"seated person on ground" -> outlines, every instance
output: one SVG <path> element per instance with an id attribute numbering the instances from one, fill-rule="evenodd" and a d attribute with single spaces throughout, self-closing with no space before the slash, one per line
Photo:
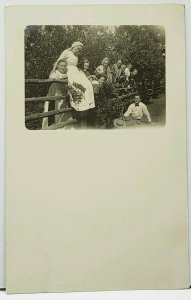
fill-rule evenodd
<path id="1" fill-rule="evenodd" d="M 146 116 L 149 123 L 151 123 L 151 119 L 150 114 L 148 110 L 146 105 L 140 101 L 142 100 L 138 94 L 136 97 L 135 95 L 134 103 L 133 103 L 129 106 L 127 111 L 124 114 L 124 115 L 126 122 L 127 125 L 131 125 L 140 124 L 143 116 L 144 115 Z"/>

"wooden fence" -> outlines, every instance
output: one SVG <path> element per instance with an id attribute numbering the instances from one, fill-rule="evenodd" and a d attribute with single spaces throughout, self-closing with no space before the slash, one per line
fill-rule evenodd
<path id="1" fill-rule="evenodd" d="M 26 115 L 25 116 L 25 122 L 27 123 L 34 120 L 39 120 L 50 116 L 54 116 L 60 114 L 70 112 L 73 110 L 69 106 L 66 108 L 38 113 L 34 113 Z M 66 95 L 52 96 L 35 97 L 25 98 L 25 104 L 28 103 L 32 103 L 37 104 L 41 102 L 62 100 L 67 101 L 67 93 L 66 91 Z M 62 83 L 63 84 L 67 86 L 68 82 L 66 78 L 66 80 L 43 79 L 42 79 L 26 79 L 24 83 L 28 85 L 45 84 L 50 84 L 54 82 Z M 125 98 L 130 98 L 138 93 L 131 87 L 125 87 L 127 88 L 121 87 L 123 88 L 119 87 L 115 89 L 115 90 L 120 93 L 122 92 L 122 95 L 118 95 L 118 98 L 122 99 Z M 63 122 L 55 124 L 53 124 L 45 128 L 45 129 L 49 130 L 51 129 L 52 130 L 62 128 L 70 124 L 74 124 L 78 121 L 75 119 L 70 119 L 70 120 Z"/>
<path id="2" fill-rule="evenodd" d="M 27 115 L 25 115 L 25 122 L 42 119 L 46 117 L 53 116 L 64 113 L 71 112 L 73 108 L 68 107 L 67 108 L 57 109 L 59 110 L 54 110 L 46 112 L 38 113 Z M 35 97 L 29 98 L 25 98 L 25 103 L 36 103 L 36 104 L 40 102 L 53 101 L 62 100 L 67 101 L 67 93 L 66 95 L 52 96 Z M 24 84 L 43 84 L 48 83 L 50 84 L 54 82 L 61 83 L 67 85 L 69 81 L 65 80 L 64 80 L 44 79 L 26 79 Z M 66 121 L 56 124 L 51 125 L 46 128 L 48 130 L 52 130 L 65 127 L 66 126 L 70 124 L 74 124 L 78 121 L 74 119 Z"/>

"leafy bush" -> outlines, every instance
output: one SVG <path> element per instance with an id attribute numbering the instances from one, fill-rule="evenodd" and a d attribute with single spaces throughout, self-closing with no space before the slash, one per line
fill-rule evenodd
<path id="1" fill-rule="evenodd" d="M 119 26 L 93 26 L 89 25 L 83 26 L 57 26 L 53 25 L 41 26 L 33 25 L 35 26 L 27 26 L 25 30 L 25 78 L 48 78 L 50 72 L 55 62 L 63 50 L 69 48 L 74 41 L 79 40 L 84 44 L 84 49 L 79 61 L 79 67 L 85 57 L 90 61 L 91 74 L 95 72 L 96 67 L 100 65 L 103 58 L 108 56 L 112 64 L 115 63 L 118 58 L 122 58 L 124 63 L 131 62 L 134 67 L 138 69 L 138 80 L 148 79 L 152 79 L 158 76 L 160 77 L 164 77 L 165 67 L 165 62 L 161 51 L 163 51 L 165 42 L 165 35 L 164 28 L 157 26 L 131 26 L 127 25 Z"/>
<path id="2" fill-rule="evenodd" d="M 98 127 L 111 128 L 113 127 L 113 120 L 123 115 L 128 108 L 129 105 L 132 101 L 133 96 L 129 97 L 129 93 L 126 92 L 121 94 L 120 96 L 119 91 L 116 90 L 114 86 L 109 85 L 105 84 L 105 85 L 97 96 L 96 101 L 96 126 Z"/>
<path id="3" fill-rule="evenodd" d="M 136 80 L 140 83 L 139 87 L 139 91 L 145 100 L 148 95 L 148 90 L 152 88 L 155 92 L 155 97 L 159 92 L 159 84 L 162 80 L 165 87 L 165 61 L 164 56 L 165 34 L 164 28 L 159 26 L 132 26 L 128 25 L 116 26 L 93 26 L 89 25 L 81 26 L 74 25 L 60 26 L 51 25 L 41 26 L 34 25 L 32 26 L 27 26 L 25 30 L 25 78 L 38 79 L 48 78 L 54 64 L 63 50 L 69 48 L 73 42 L 79 40 L 84 44 L 84 49 L 79 61 L 78 66 L 82 68 L 84 57 L 90 61 L 90 73 L 94 74 L 96 67 L 100 65 L 103 58 L 108 57 L 112 65 L 120 58 L 124 63 L 131 62 L 138 71 Z M 105 86 L 100 93 L 96 100 L 97 112 L 96 122 L 98 126 L 104 126 L 110 128 L 114 119 L 120 115 L 127 108 L 130 101 L 128 97 L 124 97 L 120 98 L 120 95 L 115 93 L 113 87 L 109 86 Z M 48 89 L 48 85 L 31 85 L 26 85 L 25 93 L 26 97 L 34 97 L 47 95 Z M 43 109 L 43 104 L 26 104 L 26 114 L 41 112 Z M 41 121 L 27 122 L 27 126 L 32 129 L 41 128 Z"/>

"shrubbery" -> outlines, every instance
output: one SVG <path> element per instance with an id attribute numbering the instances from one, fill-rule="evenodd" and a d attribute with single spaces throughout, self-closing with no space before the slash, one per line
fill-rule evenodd
<path id="1" fill-rule="evenodd" d="M 133 96 L 128 96 L 130 95 L 126 91 L 119 93 L 119 91 L 114 88 L 116 87 L 111 85 L 105 84 L 98 95 L 96 95 L 96 118 L 95 122 L 97 127 L 112 128 L 113 126 L 113 120 L 123 115 L 123 114 L 127 109 L 130 103 L 132 102 Z"/>
<path id="2" fill-rule="evenodd" d="M 164 77 L 165 67 L 164 59 L 162 55 L 165 42 L 165 35 L 164 28 L 157 26 L 131 26 L 127 25 L 119 26 L 55 26 L 51 25 L 45 26 L 33 26 L 27 26 L 25 30 L 25 78 L 48 78 L 50 72 L 54 63 L 64 49 L 69 48 L 74 41 L 79 40 L 84 44 L 84 48 L 83 53 L 79 61 L 79 67 L 85 57 L 90 61 L 91 74 L 93 74 L 96 67 L 100 65 L 103 58 L 108 57 L 113 64 L 119 58 L 123 59 L 124 63 L 131 62 L 134 67 L 138 69 L 138 79 L 141 80 L 147 79 L 152 80 L 159 77 Z"/>
<path id="3" fill-rule="evenodd" d="M 103 58 L 108 57 L 111 63 L 115 63 L 120 57 L 124 63 L 131 62 L 134 68 L 138 69 L 137 80 L 140 84 L 139 91 L 144 99 L 147 100 L 149 87 L 155 91 L 155 96 L 157 96 L 159 83 L 161 80 L 165 83 L 165 60 L 163 54 L 164 50 L 165 38 L 164 28 L 157 26 L 130 26 L 128 25 L 118 26 L 56 26 L 27 26 L 25 30 L 25 78 L 48 78 L 53 65 L 63 50 L 70 47 L 73 42 L 79 40 L 84 44 L 83 54 L 79 59 L 79 67 L 82 67 L 83 58 L 87 58 L 90 62 L 90 73 L 94 74 L 96 67 L 100 65 Z M 124 97 L 115 92 L 115 88 L 112 86 L 105 85 L 102 90 L 96 98 L 97 113 L 96 120 L 97 126 L 104 126 L 110 128 L 114 119 L 118 117 L 127 109 L 131 99 Z M 25 93 L 27 97 L 34 97 L 47 95 L 48 89 L 48 85 L 27 85 Z M 43 104 L 38 105 L 34 103 L 26 105 L 26 114 L 43 111 Z M 28 122 L 28 126 L 32 128 L 40 128 L 41 121 Z"/>

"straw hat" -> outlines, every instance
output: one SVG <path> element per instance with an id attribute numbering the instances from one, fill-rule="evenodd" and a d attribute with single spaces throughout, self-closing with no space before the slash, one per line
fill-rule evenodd
<path id="1" fill-rule="evenodd" d="M 113 123 L 114 127 L 117 128 L 122 128 L 126 127 L 126 123 L 125 119 L 121 118 L 118 118 L 114 120 Z"/>

